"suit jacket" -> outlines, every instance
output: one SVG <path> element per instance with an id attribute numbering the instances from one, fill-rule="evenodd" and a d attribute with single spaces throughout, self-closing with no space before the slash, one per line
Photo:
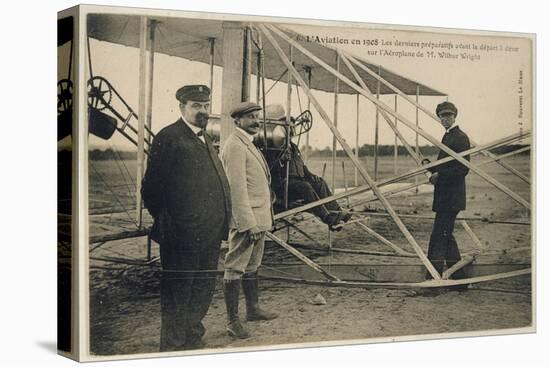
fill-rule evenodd
<path id="1" fill-rule="evenodd" d="M 270 185 L 271 178 L 268 166 L 262 154 L 242 131 L 236 129 L 223 146 L 221 154 L 222 162 L 226 172 L 231 190 L 232 210 L 231 228 L 235 228 L 240 232 L 246 231 L 256 226 L 261 230 L 269 230 L 272 226 L 272 207 Z"/>
<path id="2" fill-rule="evenodd" d="M 470 170 L 456 159 L 431 169 L 430 171 L 439 173 L 439 177 L 434 189 L 434 198 L 432 208 L 434 212 L 443 211 L 458 211 L 466 209 L 466 195 L 465 178 Z M 457 125 L 444 135 L 442 139 L 442 143 L 454 151 L 459 153 L 470 149 L 470 142 L 468 137 Z M 440 149 L 437 159 L 442 159 L 450 155 Z M 470 160 L 470 156 L 468 155 L 463 158 Z"/>
<path id="3" fill-rule="evenodd" d="M 284 197 L 284 192 L 286 176 L 286 161 L 282 160 L 282 152 L 278 151 L 268 150 L 266 156 L 272 178 L 272 187 L 278 197 L 280 198 Z M 301 153 L 297 145 L 292 141 L 290 142 L 289 177 L 291 179 L 301 179 L 311 181 L 315 175 L 309 171 L 302 158 Z"/>
<path id="4" fill-rule="evenodd" d="M 145 206 L 154 218 L 154 222 L 151 237 L 161 244 L 174 242 L 186 250 L 198 250 L 204 246 L 220 246 L 218 237 L 222 232 L 222 238 L 227 238 L 231 207 L 229 187 L 226 175 L 209 136 L 205 134 L 205 144 L 196 135 L 181 119 L 162 129 L 154 138 L 148 163 L 142 186 L 142 195 Z"/>

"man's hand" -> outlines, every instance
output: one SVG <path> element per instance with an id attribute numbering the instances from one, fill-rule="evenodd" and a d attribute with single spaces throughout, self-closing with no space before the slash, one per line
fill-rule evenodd
<path id="1" fill-rule="evenodd" d="M 251 242 L 254 242 L 260 239 L 263 235 L 264 231 L 258 230 L 260 229 L 256 226 L 247 231 L 249 232 L 249 236 L 251 240 Z"/>
<path id="2" fill-rule="evenodd" d="M 429 181 L 431 184 L 435 185 L 437 182 L 439 178 L 439 173 L 437 172 L 435 173 L 434 173 L 430 176 Z"/>

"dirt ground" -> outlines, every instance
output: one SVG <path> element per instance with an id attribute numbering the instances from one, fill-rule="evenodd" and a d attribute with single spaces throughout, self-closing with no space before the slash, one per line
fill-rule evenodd
<path id="1" fill-rule="evenodd" d="M 253 337 L 246 340 L 233 340 L 225 333 L 225 306 L 219 281 L 209 312 L 204 321 L 207 331 L 204 339 L 207 349 L 213 349 L 374 338 L 519 328 L 530 326 L 532 322 L 532 297 L 531 276 L 475 284 L 468 292 L 449 292 L 433 297 L 425 297 L 412 290 L 352 288 L 336 288 L 269 281 L 261 282 L 261 302 L 264 307 L 278 312 L 280 317 L 271 321 L 245 324 Z M 100 355 L 158 352 L 160 329 L 159 276 L 157 263 L 146 267 L 91 260 L 90 278 L 91 352 Z M 490 223 L 491 219 L 529 222 L 529 212 L 474 174 L 468 176 L 468 208 L 461 216 L 475 219 L 467 222 L 487 249 L 487 254 L 475 260 L 479 264 L 524 264 L 527 268 L 531 262 L 531 251 L 522 249 L 531 245 L 531 226 Z M 420 264 L 419 259 L 349 254 L 305 249 L 301 251 L 319 263 L 330 264 Z M 359 249 L 386 252 L 390 249 L 367 234 L 359 226 L 351 225 L 330 236 L 333 248 Z M 105 243 L 91 253 L 94 258 L 111 256 L 128 259 L 145 259 L 145 237 Z M 395 196 L 390 201 L 399 214 L 432 215 L 430 193 Z M 313 238 L 307 239 L 293 230 L 290 234 L 291 242 L 314 246 L 312 239 L 323 244 L 329 243 L 327 229 L 309 218 L 298 225 Z M 402 248 L 410 250 L 404 237 L 387 217 L 373 215 L 369 221 L 370 227 Z M 487 172 L 526 199 L 530 197 L 530 187 L 495 164 L 484 166 Z M 403 218 L 404 223 L 425 251 L 433 222 L 428 219 Z M 269 266 L 282 262 L 297 262 L 293 257 L 274 243 L 268 243 L 263 262 Z M 462 254 L 477 249 L 472 240 L 458 223 L 455 233 Z M 366 215 L 370 212 L 384 213 L 380 204 L 374 202 L 355 206 L 356 215 Z M 106 215 L 94 218 L 105 226 L 93 224 L 92 232 L 117 225 L 116 216 Z M 507 160 L 524 174 L 529 174 L 529 161 L 526 156 Z M 316 305 L 311 302 L 318 294 L 325 298 L 326 305 Z M 322 163 L 313 161 L 310 165 L 314 171 L 321 172 Z M 385 175 L 394 174 L 387 161 Z M 399 168 L 404 171 L 408 164 L 404 159 Z M 158 256 L 158 247 L 153 245 L 153 256 Z M 94 193 L 103 193 L 98 184 Z M 286 230 L 276 234 L 284 238 Z M 245 303 L 241 299 L 241 311 Z"/>

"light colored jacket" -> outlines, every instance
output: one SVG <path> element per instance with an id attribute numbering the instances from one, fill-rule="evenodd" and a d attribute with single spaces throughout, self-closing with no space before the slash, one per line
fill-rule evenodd
<path id="1" fill-rule="evenodd" d="M 245 132 L 236 129 L 228 138 L 221 151 L 221 159 L 228 178 L 230 188 L 232 205 L 232 215 L 230 227 L 242 232 L 246 231 L 256 226 L 261 230 L 265 231 L 271 229 L 273 221 L 273 216 L 270 186 L 271 178 L 267 164 L 262 154 L 247 137 Z"/>

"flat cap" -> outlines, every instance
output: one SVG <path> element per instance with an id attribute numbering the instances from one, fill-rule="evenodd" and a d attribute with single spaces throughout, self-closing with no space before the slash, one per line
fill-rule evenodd
<path id="1" fill-rule="evenodd" d="M 262 109 L 259 105 L 253 102 L 242 102 L 230 111 L 230 116 L 235 119 L 240 117 L 246 114 L 254 111 L 258 111 Z"/>
<path id="2" fill-rule="evenodd" d="M 436 111 L 436 115 L 439 116 L 443 113 L 450 113 L 448 112 L 454 113 L 455 117 L 457 114 L 457 109 L 453 103 L 445 101 L 437 105 Z"/>
<path id="3" fill-rule="evenodd" d="M 178 89 L 176 93 L 176 99 L 183 103 L 189 100 L 201 102 L 206 102 L 210 101 L 210 90 L 207 86 L 203 85 L 187 85 Z"/>

